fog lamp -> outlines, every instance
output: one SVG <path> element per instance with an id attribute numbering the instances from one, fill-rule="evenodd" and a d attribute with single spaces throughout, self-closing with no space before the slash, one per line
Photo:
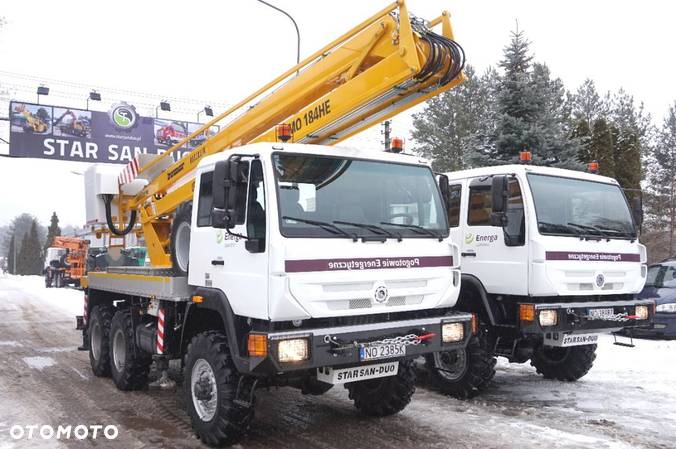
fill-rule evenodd
<path id="1" fill-rule="evenodd" d="M 309 353 L 308 340 L 304 338 L 299 338 L 295 339 L 280 340 L 278 346 L 278 360 L 283 363 L 292 362 L 296 362 L 306 360 L 309 358 Z"/>
<path id="2" fill-rule="evenodd" d="M 647 305 L 637 305 L 635 308 L 635 314 L 638 320 L 647 320 L 649 317 L 649 310 Z"/>
<path id="3" fill-rule="evenodd" d="M 543 327 L 556 325 L 558 320 L 558 315 L 556 310 L 541 310 L 539 313 L 539 324 Z"/>
<path id="4" fill-rule="evenodd" d="M 442 325 L 442 342 L 446 343 L 458 342 L 464 339 L 464 328 L 463 323 L 459 322 L 454 323 L 446 323 Z"/>

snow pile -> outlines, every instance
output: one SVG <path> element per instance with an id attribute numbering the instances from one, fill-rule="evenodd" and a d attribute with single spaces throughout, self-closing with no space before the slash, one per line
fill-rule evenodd
<path id="1" fill-rule="evenodd" d="M 25 299 L 34 302 L 39 302 L 50 308 L 57 309 L 62 312 L 66 319 L 74 319 L 74 315 L 82 315 L 83 309 L 84 293 L 80 290 L 69 288 L 46 288 L 44 278 L 41 276 L 0 275 L 0 278 L 6 289 L 15 289 L 20 291 L 25 295 Z M 2 300 L 4 289 L 0 289 L 0 300 Z"/>

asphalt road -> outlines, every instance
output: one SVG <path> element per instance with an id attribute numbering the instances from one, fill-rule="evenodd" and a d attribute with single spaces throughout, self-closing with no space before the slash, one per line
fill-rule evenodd
<path id="1" fill-rule="evenodd" d="M 649 351 L 664 351 L 665 357 L 651 369 L 638 369 L 629 357 L 611 355 L 602 363 L 598 373 L 574 384 L 541 380 L 530 367 L 500 364 L 495 384 L 480 398 L 464 402 L 445 397 L 427 388 L 423 378 L 410 406 L 398 416 L 375 419 L 362 416 L 354 409 L 343 388 L 337 387 L 321 397 L 304 396 L 296 390 L 285 388 L 258 392 L 256 414 L 251 433 L 238 447 L 255 448 L 398 448 L 647 448 L 664 449 L 676 447 L 676 382 L 671 359 L 676 351 L 675 344 L 650 342 Z M 180 395 L 174 390 L 130 392 L 118 392 L 110 379 L 96 378 L 91 374 L 87 353 L 76 351 L 81 338 L 74 328 L 74 318 L 70 312 L 50 301 L 51 290 L 27 289 L 21 279 L 0 277 L 0 449 L 19 448 L 89 447 L 104 448 L 205 448 L 193 435 Z M 15 425 L 75 426 L 80 425 L 115 425 L 119 430 L 116 440 L 96 439 L 44 440 L 39 437 L 14 439 L 9 430 Z"/>

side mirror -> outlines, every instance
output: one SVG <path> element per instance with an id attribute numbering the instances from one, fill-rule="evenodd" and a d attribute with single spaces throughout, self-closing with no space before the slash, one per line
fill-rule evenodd
<path id="1" fill-rule="evenodd" d="M 444 202 L 444 208 L 448 211 L 450 203 L 450 192 L 449 179 L 447 175 L 441 174 L 438 178 L 438 183 L 441 195 Z"/>
<path id="2" fill-rule="evenodd" d="M 639 195 L 632 200 L 632 211 L 634 220 L 636 224 L 639 229 L 641 228 L 644 216 L 643 208 L 642 203 L 642 199 Z"/>
<path id="3" fill-rule="evenodd" d="M 507 223 L 506 211 L 507 207 L 507 200 L 509 192 L 508 179 L 507 175 L 495 175 L 492 179 L 491 199 L 492 203 L 492 212 L 490 217 L 491 225 L 496 226 L 504 227 Z"/>
<path id="4" fill-rule="evenodd" d="M 213 227 L 223 229 L 225 228 L 230 229 L 235 226 L 237 190 L 239 186 L 239 160 L 231 158 L 227 160 L 217 162 L 214 170 L 213 181 L 213 199 L 211 215 Z"/>

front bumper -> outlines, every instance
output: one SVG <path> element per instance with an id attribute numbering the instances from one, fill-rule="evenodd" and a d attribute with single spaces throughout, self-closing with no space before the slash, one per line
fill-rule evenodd
<path id="1" fill-rule="evenodd" d="M 541 335 L 549 333 L 571 332 L 602 333 L 619 330 L 624 328 L 649 327 L 654 317 L 654 300 L 627 300 L 625 301 L 585 302 L 557 303 L 546 303 L 534 304 L 535 312 L 534 320 L 529 321 L 519 320 L 520 330 L 523 335 L 534 334 Z M 554 310 L 557 318 L 555 325 L 547 326 L 541 326 L 539 320 L 539 313 L 544 310 Z M 594 318 L 591 314 L 593 309 L 607 309 L 612 307 L 614 316 L 610 318 Z M 635 314 L 635 308 L 639 305 L 648 306 L 648 319 L 642 320 L 632 318 Z"/>
<path id="2" fill-rule="evenodd" d="M 661 313 L 657 312 L 651 324 L 647 326 L 628 329 L 624 332 L 627 335 L 639 337 L 647 337 L 676 338 L 676 314 L 672 313 Z"/>
<path id="3" fill-rule="evenodd" d="M 465 347 L 472 335 L 472 315 L 467 313 L 455 312 L 443 316 L 337 327 L 314 329 L 300 329 L 292 331 L 264 333 L 267 338 L 267 357 L 248 357 L 249 374 L 262 376 L 292 374 L 296 372 L 322 367 L 343 367 L 371 363 L 360 360 L 360 347 L 371 342 L 414 335 L 426 337 L 417 343 L 407 345 L 405 357 L 414 357 L 430 353 Z M 284 363 L 278 362 L 278 341 L 292 338 L 307 338 L 309 342 L 309 358 L 305 361 Z M 463 323 L 463 339 L 454 343 L 442 343 L 442 325 L 447 323 Z M 372 362 L 377 363 L 396 359 L 379 359 Z"/>

